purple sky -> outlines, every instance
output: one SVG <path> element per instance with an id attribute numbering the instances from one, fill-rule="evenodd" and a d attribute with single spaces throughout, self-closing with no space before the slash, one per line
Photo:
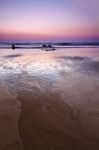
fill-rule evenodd
<path id="1" fill-rule="evenodd" d="M 24 39 L 45 40 L 60 40 L 91 39 L 98 39 L 99 37 L 99 0 L 0 0 L 0 39 Z"/>

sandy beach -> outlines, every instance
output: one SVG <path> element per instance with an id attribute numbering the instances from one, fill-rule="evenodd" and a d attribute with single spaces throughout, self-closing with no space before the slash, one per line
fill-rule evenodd
<path id="1" fill-rule="evenodd" d="M 0 150 L 22 150 L 22 146 L 19 135 L 18 128 L 18 121 L 20 113 L 20 104 L 16 99 L 16 97 L 12 95 L 9 91 L 9 90 L 6 86 L 3 80 L 0 80 Z"/>
<path id="2" fill-rule="evenodd" d="M 57 50 L 54 52 L 48 52 L 37 50 L 19 50 L 14 51 L 10 50 L 0 51 L 0 150 L 63 150 L 99 150 L 99 48 L 95 48 L 75 49 L 71 48 L 73 49 Z"/>

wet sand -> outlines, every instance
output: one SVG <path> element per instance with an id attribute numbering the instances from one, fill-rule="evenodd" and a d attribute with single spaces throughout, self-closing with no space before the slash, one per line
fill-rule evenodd
<path id="1" fill-rule="evenodd" d="M 22 146 L 21 141 L 19 136 L 18 127 L 18 121 L 20 113 L 20 104 L 16 99 L 16 97 L 11 94 L 5 84 L 1 79 L 0 82 L 0 150 L 22 150 Z"/>
<path id="2" fill-rule="evenodd" d="M 78 150 L 99 150 L 99 49 L 91 50 L 84 50 L 84 54 L 83 51 L 78 54 L 73 49 L 70 56 L 68 51 L 45 52 L 37 51 L 39 52 L 30 52 L 22 51 L 12 52 L 4 54 L 0 54 L 1 58 L 0 65 L 0 78 L 2 82 L 0 82 L 0 102 L 2 107 L 0 107 L 1 112 L 0 113 L 0 129 L 2 132 L 0 138 L 0 150 L 11 150 L 22 149 L 22 145 L 24 150 Z M 19 147 L 9 147 L 9 143 L 13 143 L 18 141 Z"/>

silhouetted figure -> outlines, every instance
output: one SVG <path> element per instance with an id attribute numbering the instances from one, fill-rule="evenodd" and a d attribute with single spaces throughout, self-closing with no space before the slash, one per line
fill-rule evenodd
<path id="1" fill-rule="evenodd" d="M 12 45 L 12 49 L 14 50 L 15 49 L 15 45 Z"/>

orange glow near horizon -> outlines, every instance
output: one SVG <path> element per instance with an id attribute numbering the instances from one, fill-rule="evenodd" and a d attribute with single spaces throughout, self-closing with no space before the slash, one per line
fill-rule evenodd
<path id="1" fill-rule="evenodd" d="M 95 31 L 90 32 L 90 29 L 89 31 L 87 30 L 81 30 L 79 29 L 76 31 L 77 30 L 73 31 L 74 30 L 70 31 L 68 30 L 67 32 L 65 29 L 65 32 L 63 31 L 59 33 L 55 32 L 57 33 L 53 32 L 52 34 L 51 31 L 49 35 L 49 33 L 43 33 L 45 32 L 39 33 L 34 33 L 30 32 L 32 33 L 17 32 L 11 32 L 13 33 L 7 32 L 1 32 L 0 35 L 0 39 L 4 40 L 9 39 L 14 39 L 19 40 L 17 39 L 21 40 L 24 39 L 25 41 L 25 39 L 29 40 L 29 39 L 31 40 L 36 39 L 34 40 L 39 39 L 53 39 L 51 40 L 56 39 L 61 39 L 59 40 L 63 39 L 67 39 L 66 40 L 78 38 L 78 39 L 81 38 L 79 39 L 84 38 L 82 39 L 87 38 L 92 38 L 96 37 L 94 38 L 99 38 L 99 36 L 97 30 Z"/>
<path id="2" fill-rule="evenodd" d="M 28 0 L 24 0 L 24 4 L 23 2 L 19 0 L 15 1 L 10 0 L 8 1 L 0 1 L 0 39 L 29 39 L 45 39 L 43 40 L 50 39 L 50 40 L 57 39 L 62 39 L 66 40 L 64 39 L 70 40 L 68 39 L 83 38 L 90 38 L 99 37 L 99 28 L 98 3 L 93 2 L 91 1 L 90 5 L 90 9 L 85 6 L 85 2 L 84 5 L 82 2 L 78 2 L 78 0 L 74 1 L 67 0 L 62 2 L 63 1 L 53 0 L 42 0 L 44 1 L 38 0 L 32 0 L 34 1 Z M 93 13 L 96 9 L 97 13 Z M 94 3 L 96 7 L 94 9 Z M 89 0 L 86 1 L 89 2 Z M 83 5 L 84 7 L 81 6 Z"/>

